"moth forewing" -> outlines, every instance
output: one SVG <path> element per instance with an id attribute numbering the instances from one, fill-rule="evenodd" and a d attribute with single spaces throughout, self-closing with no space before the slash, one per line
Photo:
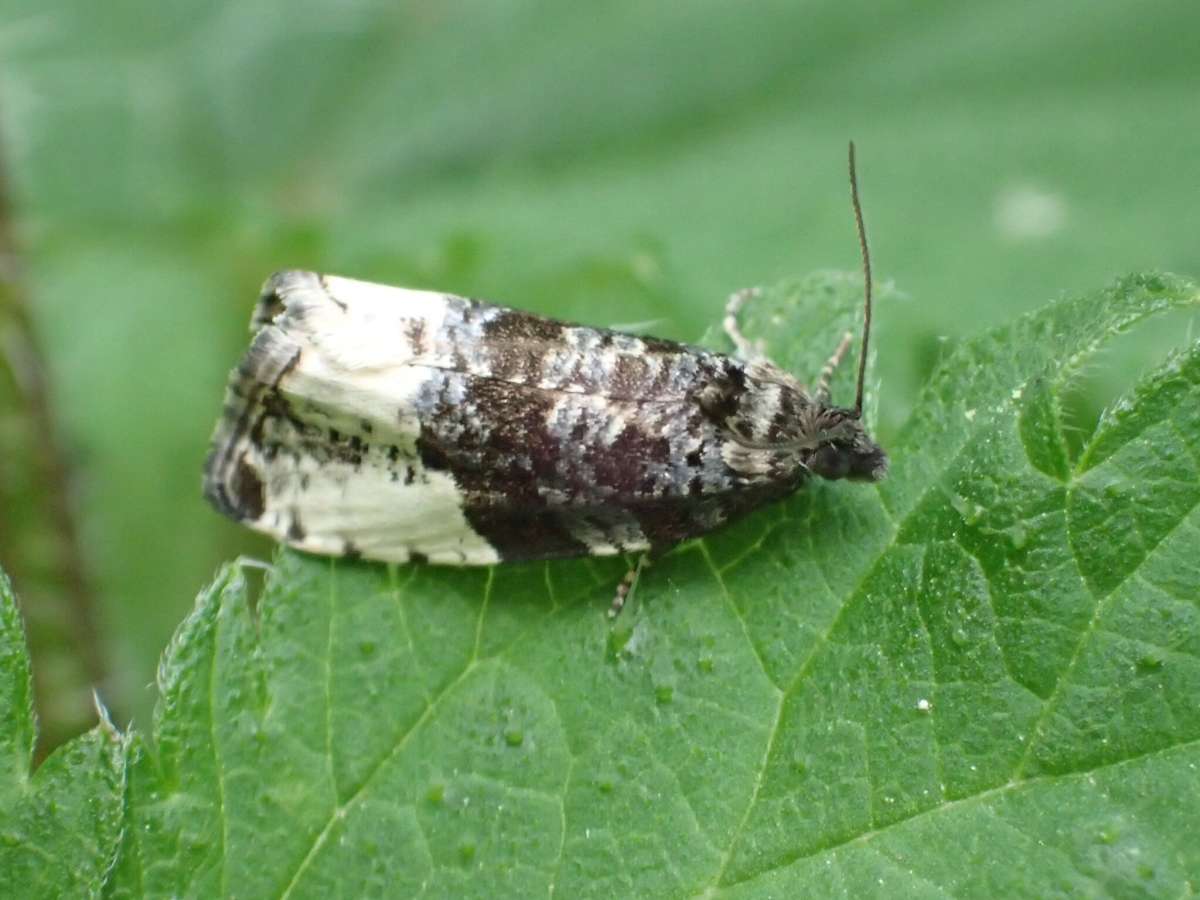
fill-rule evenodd
<path id="1" fill-rule="evenodd" d="M 668 545 L 689 534 L 689 520 L 709 526 L 722 517 L 710 502 L 695 504 L 687 497 L 720 488 L 721 466 L 717 436 L 692 399 L 696 383 L 725 366 L 724 358 L 682 345 L 571 325 L 449 295 L 409 291 L 291 271 L 269 279 L 253 323 L 258 329 L 247 357 L 232 377 L 226 413 L 216 432 L 206 480 L 206 493 L 223 512 L 300 549 L 397 561 L 416 557 L 446 564 L 483 564 L 509 559 L 620 553 Z"/>
<path id="2" fill-rule="evenodd" d="M 861 426 L 862 365 L 855 408 L 831 406 L 827 382 L 847 346 L 844 341 L 811 390 L 764 358 L 737 328 L 737 310 L 753 293 L 736 294 L 728 306 L 725 328 L 745 357 L 733 357 L 684 344 L 573 324 L 444 293 L 410 290 L 299 271 L 286 271 L 268 279 L 252 319 L 253 343 L 233 375 L 205 470 L 204 493 L 220 511 L 289 545 L 311 552 L 395 562 L 418 560 L 450 565 L 666 550 L 795 490 L 809 477 L 879 479 L 886 470 L 886 457 Z M 870 316 L 869 263 L 855 194 L 868 288 L 864 319 Z M 630 590 L 624 581 L 614 609 Z"/>

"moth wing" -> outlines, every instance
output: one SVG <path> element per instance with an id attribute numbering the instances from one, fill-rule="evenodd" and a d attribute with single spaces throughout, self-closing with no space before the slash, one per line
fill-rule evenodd
<path id="1" fill-rule="evenodd" d="M 499 560 L 606 554 L 663 546 L 714 528 L 780 485 L 743 485 L 728 463 L 728 443 L 694 397 L 700 388 L 739 363 L 685 345 L 568 324 L 451 295 L 395 288 L 304 272 L 283 272 L 268 281 L 251 325 L 258 333 L 231 381 L 225 413 L 218 426 L 206 470 L 205 494 L 224 513 L 291 545 L 313 552 L 400 562 L 417 557 L 444 564 L 489 564 Z"/>
<path id="2" fill-rule="evenodd" d="M 251 325 L 257 331 L 247 354 L 231 378 L 224 413 L 215 432 L 204 478 L 204 493 L 219 510 L 253 528 L 300 549 L 325 555 L 361 555 L 382 561 L 405 562 L 415 556 L 446 564 L 488 565 L 500 559 L 494 549 L 474 532 L 462 513 L 462 497 L 449 473 L 427 471 L 415 450 L 421 428 L 415 400 L 437 359 L 430 351 L 454 300 L 443 295 L 326 278 L 307 272 L 283 272 L 268 280 Z"/>

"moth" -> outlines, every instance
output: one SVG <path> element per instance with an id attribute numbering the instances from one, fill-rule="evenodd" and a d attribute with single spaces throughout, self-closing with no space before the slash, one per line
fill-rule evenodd
<path id="1" fill-rule="evenodd" d="M 221 513 L 303 551 L 334 556 L 458 566 L 597 555 L 640 553 L 639 563 L 619 586 L 612 610 L 618 612 L 645 560 L 798 490 L 811 476 L 871 482 L 886 475 L 887 456 L 862 425 L 863 391 L 871 318 L 871 268 L 850 144 L 850 182 L 864 269 L 864 315 L 855 403 L 851 408 L 831 404 L 830 379 L 852 341 L 847 333 L 811 388 L 757 353 L 738 327 L 738 311 L 756 292 L 740 291 L 727 304 L 724 325 L 738 353 L 727 355 L 680 343 L 573 324 L 455 295 L 379 285 L 305 271 L 281 271 L 267 280 L 252 318 L 250 348 L 230 378 L 223 415 L 216 428 L 204 474 L 204 494 Z"/>

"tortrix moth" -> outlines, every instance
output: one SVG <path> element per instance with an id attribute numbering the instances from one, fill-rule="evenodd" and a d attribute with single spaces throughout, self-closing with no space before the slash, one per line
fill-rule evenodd
<path id="1" fill-rule="evenodd" d="M 887 456 L 862 427 L 863 391 L 871 317 L 871 270 L 850 143 L 851 194 L 865 271 L 864 321 L 854 407 L 833 406 L 828 382 L 851 341 L 847 333 L 811 390 L 755 352 L 738 328 L 737 310 L 754 292 L 739 292 L 730 299 L 724 325 L 739 354 L 730 356 L 671 341 L 582 326 L 448 294 L 391 287 L 301 271 L 283 271 L 267 279 L 251 323 L 252 345 L 229 381 L 226 403 L 205 468 L 204 493 L 220 512 L 294 547 L 313 553 L 387 561 L 463 565 L 625 553 L 658 554 L 796 490 L 810 477 L 878 481 L 887 471 Z M 626 577 L 612 608 L 618 611 L 633 581 Z"/>

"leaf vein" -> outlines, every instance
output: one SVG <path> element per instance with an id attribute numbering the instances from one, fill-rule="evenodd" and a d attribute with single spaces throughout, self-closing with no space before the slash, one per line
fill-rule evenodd
<path id="1" fill-rule="evenodd" d="M 325 743 L 325 756 L 328 769 L 327 773 L 332 791 L 335 807 L 340 801 L 340 793 L 337 781 L 333 737 L 333 679 L 332 662 L 334 655 L 334 633 L 337 610 L 337 568 L 334 558 L 329 559 L 329 583 L 326 631 L 326 641 L 323 680 L 325 708 L 324 715 Z"/>
<path id="2" fill-rule="evenodd" d="M 478 662 L 472 657 L 456 677 L 444 685 L 409 728 L 398 738 L 389 751 L 382 755 L 352 795 L 333 809 L 280 895 L 281 900 L 292 895 L 304 874 L 326 842 L 335 824 L 344 819 L 352 807 L 358 803 L 378 775 L 400 752 L 411 738 L 431 717 L 448 695 L 459 687 L 476 668 Z"/>
<path id="3" fill-rule="evenodd" d="M 1070 502 L 1068 497 L 1067 535 L 1068 543 L 1081 580 L 1096 600 L 1093 616 L 1078 637 L 1072 656 L 1045 702 L 1042 712 L 1034 726 L 1025 752 L 1014 770 L 1014 777 L 1021 777 L 1030 763 L 1048 722 L 1064 696 L 1065 688 L 1078 665 L 1103 616 L 1111 607 L 1118 595 L 1118 589 L 1134 574 L 1145 565 L 1148 560 L 1179 527 L 1183 526 L 1197 506 L 1195 502 L 1151 547 L 1147 548 L 1137 566 L 1121 575 L 1120 579 L 1113 584 L 1103 596 L 1098 596 L 1083 574 L 1087 567 L 1085 560 L 1079 559 L 1078 544 L 1072 539 L 1071 530 Z"/>
<path id="4" fill-rule="evenodd" d="M 220 824 L 220 851 L 221 866 L 219 880 L 222 896 L 228 896 L 227 885 L 229 836 L 229 822 L 226 798 L 225 770 L 216 721 L 217 697 L 217 664 L 219 637 L 221 629 L 221 612 L 225 602 L 223 590 L 217 604 L 213 630 L 212 653 L 210 660 L 208 691 L 209 728 L 217 793 L 217 808 Z"/>
<path id="5" fill-rule="evenodd" d="M 1088 768 L 1013 780 L 962 798 L 947 801 L 940 805 L 929 807 L 892 821 L 877 829 L 822 845 L 782 858 L 779 862 L 744 879 L 724 885 L 730 887 L 750 882 L 772 872 L 782 870 L 800 861 L 848 847 L 867 844 L 877 838 L 902 827 L 911 822 L 973 804 L 987 801 L 1011 792 L 1024 789 L 1044 783 L 1051 784 L 1070 778 L 1082 778 L 1167 753 L 1171 753 L 1200 747 L 1200 737 L 1135 754 Z"/>
<path id="6" fill-rule="evenodd" d="M 576 764 L 576 758 L 573 754 L 568 757 L 568 764 L 561 791 L 557 798 L 558 802 L 560 825 L 560 840 L 550 880 L 547 887 L 549 897 L 553 897 L 555 892 L 563 861 L 565 857 L 565 849 L 567 829 L 566 810 L 566 799 L 568 795 Z"/>
<path id="7" fill-rule="evenodd" d="M 393 600 L 396 604 L 403 636 L 408 648 L 409 654 L 419 679 L 421 691 L 426 705 L 430 702 L 431 698 L 429 686 L 430 679 L 417 652 L 416 647 L 408 621 L 405 600 L 407 589 L 416 576 L 417 566 L 410 566 L 410 573 L 403 586 L 399 584 L 397 577 L 397 570 L 395 565 L 388 566 L 390 588 Z"/>

